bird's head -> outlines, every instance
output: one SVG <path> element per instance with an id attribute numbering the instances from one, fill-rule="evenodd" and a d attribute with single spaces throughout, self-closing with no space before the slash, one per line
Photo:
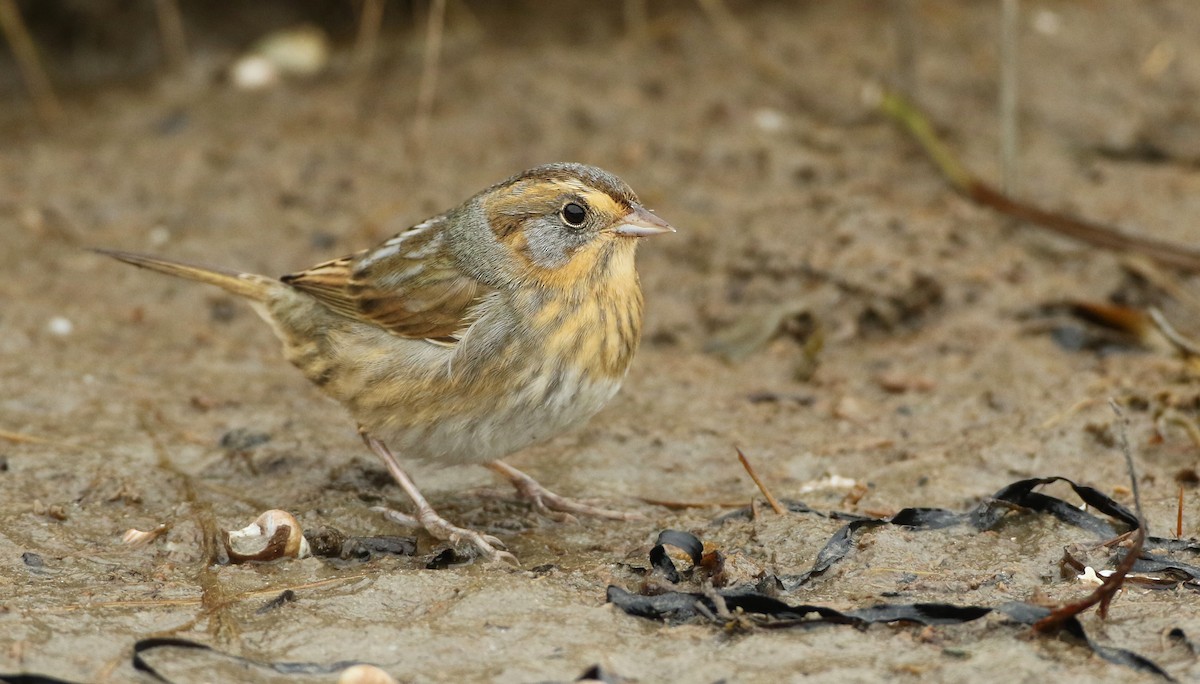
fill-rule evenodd
<path id="1" fill-rule="evenodd" d="M 479 196 L 482 212 L 496 240 L 515 256 L 524 279 L 531 279 L 546 287 L 563 287 L 620 275 L 626 269 L 632 275 L 634 251 L 640 238 L 672 232 L 674 228 L 644 207 L 630 187 L 617 177 L 597 167 L 571 163 L 561 163 L 536 167 L 494 186 Z"/>

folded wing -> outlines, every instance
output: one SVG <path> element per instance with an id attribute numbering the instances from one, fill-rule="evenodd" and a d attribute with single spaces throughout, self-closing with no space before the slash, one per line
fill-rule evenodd
<path id="1" fill-rule="evenodd" d="M 284 276 L 282 281 L 313 296 L 334 311 L 344 316 L 378 325 L 402 337 L 453 342 L 471 324 L 478 304 L 491 290 L 460 270 L 445 245 L 444 217 L 437 217 L 395 236 L 377 247 L 317 265 L 304 271 Z"/>

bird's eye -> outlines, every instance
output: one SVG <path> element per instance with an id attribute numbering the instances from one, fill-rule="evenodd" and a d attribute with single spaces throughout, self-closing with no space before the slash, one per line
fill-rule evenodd
<path id="1" fill-rule="evenodd" d="M 584 205 L 577 202 L 569 202 L 560 209 L 560 215 L 565 224 L 574 228 L 578 228 L 582 226 L 587 216 L 587 211 Z"/>

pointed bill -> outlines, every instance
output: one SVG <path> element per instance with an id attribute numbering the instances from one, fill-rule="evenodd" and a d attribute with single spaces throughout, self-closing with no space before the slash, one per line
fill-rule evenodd
<path id="1" fill-rule="evenodd" d="M 635 204 L 632 208 L 613 229 L 613 233 L 626 237 L 644 237 L 667 233 L 676 232 L 674 227 L 645 208 Z"/>

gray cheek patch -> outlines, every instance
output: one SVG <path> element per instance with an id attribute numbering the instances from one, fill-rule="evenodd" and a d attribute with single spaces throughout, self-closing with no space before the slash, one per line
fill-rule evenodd
<path id="1" fill-rule="evenodd" d="M 590 239 L 591 235 L 589 231 L 576 232 L 563 229 L 556 219 L 542 217 L 529 221 L 525 228 L 526 250 L 532 262 L 543 268 L 554 269 L 564 267 L 573 253 Z"/>

